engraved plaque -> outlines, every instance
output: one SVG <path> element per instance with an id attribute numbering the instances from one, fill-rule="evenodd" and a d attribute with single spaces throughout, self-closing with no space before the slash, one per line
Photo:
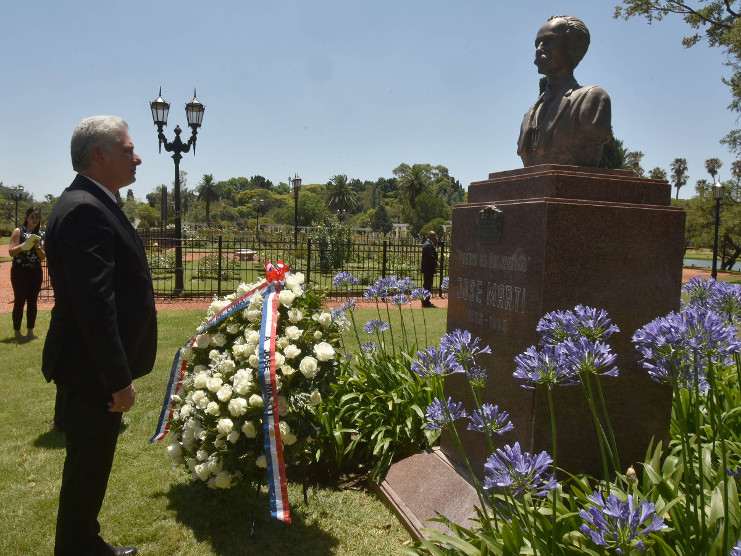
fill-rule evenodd
<path id="1" fill-rule="evenodd" d="M 477 240 L 479 244 L 500 244 L 502 237 L 502 211 L 496 205 L 492 204 L 479 211 L 477 221 Z"/>

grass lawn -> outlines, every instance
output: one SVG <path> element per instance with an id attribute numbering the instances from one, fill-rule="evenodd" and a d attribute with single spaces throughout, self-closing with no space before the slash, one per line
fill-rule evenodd
<path id="1" fill-rule="evenodd" d="M 137 381 L 137 404 L 125 417 L 107 495 L 101 513 L 102 535 L 113 544 L 137 545 L 145 555 L 231 555 L 272 553 L 282 555 L 395 555 L 410 537 L 383 503 L 366 491 L 323 487 L 310 491 L 308 504 L 304 504 L 300 485 L 288 485 L 293 524 L 286 524 L 270 519 L 266 490 L 259 496 L 254 537 L 249 536 L 254 500 L 253 493 L 239 488 L 226 492 L 215 492 L 191 483 L 188 473 L 172 466 L 165 444 L 146 444 L 155 428 L 173 356 L 177 348 L 188 340 L 203 315 L 201 311 L 160 311 L 159 316 L 159 350 L 153 373 Z M 41 339 L 19 344 L 12 337 L 11 314 L 0 315 L 0 344 L 0 367 L 3 373 L 3 394 L 0 404 L 0 516 L 0 543 L 3 555 L 52 554 L 57 502 L 64 451 L 64 435 L 47 430 L 53 414 L 55 388 L 44 381 L 40 369 L 41 352 L 50 317 L 48 310 L 40 312 L 35 332 Z M 444 332 L 446 309 L 434 309 L 425 311 L 430 345 L 436 343 Z M 356 319 L 361 329 L 368 318 L 377 318 L 375 309 L 356 310 Z M 420 323 L 422 310 L 415 310 L 420 348 L 425 344 Z"/>

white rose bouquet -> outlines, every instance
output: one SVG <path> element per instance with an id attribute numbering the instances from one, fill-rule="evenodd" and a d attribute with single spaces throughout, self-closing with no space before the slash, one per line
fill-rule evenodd
<path id="1" fill-rule="evenodd" d="M 188 360 L 183 381 L 172 399 L 173 414 L 170 420 L 171 440 L 168 450 L 174 461 L 187 467 L 195 479 L 205 482 L 210 488 L 229 488 L 241 480 L 255 482 L 264 480 L 266 463 L 263 426 L 264 404 L 259 378 L 259 344 L 263 297 L 257 292 L 246 308 L 237 311 L 194 338 L 193 345 L 182 350 L 183 358 Z M 336 365 L 336 346 L 344 323 L 329 312 L 321 310 L 324 294 L 319 288 L 305 285 L 303 273 L 288 274 L 279 296 L 275 359 L 279 424 L 285 465 L 294 464 L 301 459 L 305 446 L 315 438 L 320 426 L 317 411 L 318 403 L 330 396 Z M 255 286 L 242 283 L 234 294 L 214 301 L 208 311 L 204 323 Z"/>

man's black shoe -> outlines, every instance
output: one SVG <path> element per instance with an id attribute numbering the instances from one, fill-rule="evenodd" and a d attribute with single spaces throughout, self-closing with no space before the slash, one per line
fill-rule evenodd
<path id="1" fill-rule="evenodd" d="M 138 548 L 134 547 L 112 547 L 113 553 L 117 556 L 135 556 L 139 554 Z"/>
<path id="2" fill-rule="evenodd" d="M 422 306 L 424 308 L 436 308 L 436 306 L 430 302 L 426 302 L 428 303 L 423 303 Z"/>

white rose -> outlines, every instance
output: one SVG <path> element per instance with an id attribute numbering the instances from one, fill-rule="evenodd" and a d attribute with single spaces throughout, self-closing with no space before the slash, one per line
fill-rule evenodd
<path id="1" fill-rule="evenodd" d="M 213 335 L 211 341 L 212 345 L 214 345 L 218 347 L 222 347 L 226 344 L 227 340 L 227 339 L 225 335 L 221 333 L 218 333 Z"/>
<path id="2" fill-rule="evenodd" d="M 223 466 L 223 462 L 218 458 L 211 457 L 206 464 L 208 468 L 211 473 L 216 474 L 220 472 Z"/>
<path id="3" fill-rule="evenodd" d="M 219 403 L 212 401 L 207 404 L 207 405 L 205 409 L 205 412 L 209 414 L 214 416 L 218 416 L 220 413 Z"/>
<path id="4" fill-rule="evenodd" d="M 214 485 L 216 488 L 225 489 L 231 488 L 231 472 L 224 470 L 218 473 L 214 479 Z"/>
<path id="5" fill-rule="evenodd" d="M 283 365 L 280 369 L 282 374 L 287 377 L 288 377 L 295 373 L 296 371 L 295 369 L 288 365 Z"/>
<path id="6" fill-rule="evenodd" d="M 216 315 L 228 305 L 229 301 L 219 299 L 215 299 L 210 305 L 208 310 L 210 315 Z"/>
<path id="7" fill-rule="evenodd" d="M 288 308 L 292 304 L 296 297 L 294 293 L 290 290 L 284 289 L 279 293 L 278 298 L 279 303 L 284 306 Z"/>
<path id="8" fill-rule="evenodd" d="M 322 400 L 322 396 L 321 395 L 318 391 L 315 391 L 311 394 L 310 401 L 312 405 L 316 405 L 320 404 Z"/>
<path id="9" fill-rule="evenodd" d="M 241 297 L 246 294 L 246 293 L 252 289 L 252 285 L 247 283 L 240 283 L 237 288 L 236 291 L 237 297 Z"/>
<path id="10" fill-rule="evenodd" d="M 258 394 L 254 394 L 250 396 L 249 401 L 249 405 L 253 407 L 257 407 L 265 405 L 264 404 L 263 398 L 259 395 Z"/>
<path id="11" fill-rule="evenodd" d="M 328 312 L 323 312 L 317 317 L 317 322 L 318 320 L 319 324 L 325 327 L 327 327 L 331 325 L 332 319 L 331 314 Z"/>
<path id="12" fill-rule="evenodd" d="M 239 325 L 235 323 L 230 323 L 232 324 L 227 325 L 227 332 L 230 334 L 238 334 L 240 330 L 240 326 Z"/>
<path id="13" fill-rule="evenodd" d="M 250 307 L 252 308 L 256 308 L 258 309 L 262 307 L 263 303 L 263 299 L 262 295 L 258 292 L 255 292 L 250 301 Z"/>
<path id="14" fill-rule="evenodd" d="M 315 340 L 320 340 L 322 337 L 322 332 L 317 330 L 314 334 L 313 336 Z"/>
<path id="15" fill-rule="evenodd" d="M 298 356 L 301 352 L 301 350 L 296 346 L 292 344 L 287 346 L 284 350 L 284 354 L 286 358 L 291 359 L 292 359 Z"/>
<path id="16" fill-rule="evenodd" d="M 274 356 L 275 363 L 275 367 L 278 368 L 284 364 L 285 362 L 285 357 L 282 353 L 276 352 Z"/>
<path id="17" fill-rule="evenodd" d="M 284 421 L 280 421 L 279 423 L 279 427 L 280 433 L 282 436 L 288 434 L 291 430 L 289 424 Z"/>
<path id="18" fill-rule="evenodd" d="M 300 339 L 301 335 L 303 331 L 296 326 L 288 326 L 285 330 L 285 334 L 287 338 L 294 341 Z"/>
<path id="19" fill-rule="evenodd" d="M 178 441 L 175 441 L 169 445 L 167 451 L 170 456 L 174 462 L 179 463 L 183 463 L 184 461 L 182 447 Z"/>
<path id="20" fill-rule="evenodd" d="M 191 472 L 194 472 L 195 468 L 197 464 L 196 460 L 192 459 L 193 458 L 189 458 L 185 460 L 186 465 Z"/>
<path id="21" fill-rule="evenodd" d="M 217 430 L 220 434 L 224 435 L 228 435 L 233 429 L 233 424 L 232 420 L 228 418 L 220 419 L 217 424 Z"/>
<path id="22" fill-rule="evenodd" d="M 288 276 L 287 274 L 285 281 L 286 287 L 293 289 L 295 287 L 299 286 L 304 283 L 305 279 L 305 275 L 300 272 L 295 273 L 291 272 Z"/>
<path id="23" fill-rule="evenodd" d="M 267 468 L 267 460 L 265 455 L 262 455 L 257 458 L 255 463 L 257 467 L 262 468 Z"/>
<path id="24" fill-rule="evenodd" d="M 253 330 L 251 330 L 245 333 L 245 340 L 249 343 L 253 344 L 257 344 L 259 341 L 260 336 L 258 331 Z"/>
<path id="25" fill-rule="evenodd" d="M 287 400 L 284 395 L 277 396 L 277 400 L 279 416 L 284 416 L 288 413 L 289 409 Z"/>
<path id="26" fill-rule="evenodd" d="M 303 358 L 299 366 L 299 369 L 303 375 L 307 378 L 313 378 L 317 375 L 318 371 L 318 365 L 317 361 L 314 357 L 308 356 Z"/>
<path id="27" fill-rule="evenodd" d="M 214 360 L 218 359 L 220 355 L 220 351 L 216 349 L 211 349 L 208 355 L 210 360 L 214 361 Z"/>
<path id="28" fill-rule="evenodd" d="M 295 323 L 296 323 L 300 322 L 303 318 L 303 312 L 299 309 L 291 309 L 288 313 L 289 318 L 290 322 Z"/>
<path id="29" fill-rule="evenodd" d="M 280 349 L 283 350 L 290 344 L 290 340 L 287 337 L 283 336 L 284 337 L 280 337 L 276 342 L 276 346 Z"/>
<path id="30" fill-rule="evenodd" d="M 247 309 L 245 314 L 246 318 L 249 322 L 253 322 L 253 323 L 261 321 L 262 315 L 262 311 L 258 309 Z"/>
<path id="31" fill-rule="evenodd" d="M 219 370 L 225 374 L 229 374 L 233 373 L 236 368 L 236 364 L 230 359 L 224 359 L 219 365 Z"/>
<path id="32" fill-rule="evenodd" d="M 235 444 L 238 441 L 239 437 L 239 432 L 237 431 L 231 431 L 227 436 L 227 441 L 231 443 L 231 444 Z"/>
<path id="33" fill-rule="evenodd" d="M 250 366 L 256 369 L 259 368 L 259 359 L 258 355 L 254 354 L 251 354 L 248 360 Z"/>
<path id="34" fill-rule="evenodd" d="M 282 443 L 287 446 L 293 444 L 297 441 L 297 437 L 292 433 L 290 432 L 285 435 L 281 437 Z"/>
<path id="35" fill-rule="evenodd" d="M 223 383 L 222 378 L 213 376 L 207 379 L 207 383 L 206 385 L 209 391 L 216 393 L 221 387 Z"/>
<path id="36" fill-rule="evenodd" d="M 222 386 L 216 393 L 217 398 L 222 402 L 227 402 L 231 398 L 232 392 L 232 387 L 227 384 L 223 384 Z"/>
<path id="37" fill-rule="evenodd" d="M 194 405 L 201 409 L 205 409 L 209 402 L 208 398 L 203 390 L 198 390 L 193 393 L 192 401 L 193 401 Z"/>
<path id="38" fill-rule="evenodd" d="M 233 384 L 233 389 L 240 395 L 244 395 L 248 393 L 252 385 L 252 373 L 245 369 L 241 369 L 236 372 L 232 378 Z"/>
<path id="39" fill-rule="evenodd" d="M 184 404 L 180 409 L 180 419 L 182 420 L 186 420 L 192 415 L 193 409 L 192 405 L 188 404 Z"/>
<path id="40" fill-rule="evenodd" d="M 196 347 L 203 349 L 209 347 L 211 339 L 208 333 L 204 333 L 196 337 L 195 343 Z"/>
<path id="41" fill-rule="evenodd" d="M 198 389 L 202 389 L 206 387 L 206 383 L 209 377 L 205 370 L 197 373 L 194 377 L 193 382 L 193 386 Z"/>
<path id="42" fill-rule="evenodd" d="M 256 437 L 256 428 L 252 422 L 249 421 L 244 423 L 242 427 L 242 431 L 245 435 L 246 437 L 251 439 Z"/>
<path id="43" fill-rule="evenodd" d="M 210 476 L 210 472 L 206 464 L 199 464 L 195 466 L 194 472 L 199 480 L 206 482 L 209 476 Z"/>
<path id="44" fill-rule="evenodd" d="M 325 342 L 321 342 L 314 346 L 314 352 L 319 361 L 325 362 L 333 359 L 335 355 L 335 352 L 333 348 L 329 343 Z"/>
<path id="45" fill-rule="evenodd" d="M 196 460 L 200 462 L 206 461 L 208 459 L 209 455 L 207 451 L 205 450 L 198 450 L 196 453 Z"/>
<path id="46" fill-rule="evenodd" d="M 223 448 L 226 444 L 226 442 L 223 436 L 218 436 L 214 441 L 214 447 L 218 449 Z"/>
<path id="47" fill-rule="evenodd" d="M 228 408 L 229 411 L 232 416 L 237 417 L 244 415 L 246 413 L 248 406 L 247 401 L 243 398 L 234 398 L 229 401 Z"/>
<path id="48" fill-rule="evenodd" d="M 187 347 L 183 347 L 181 351 L 181 355 L 183 360 L 188 361 L 192 359 L 193 355 L 193 351 L 191 347 L 189 346 L 185 346 Z"/>

